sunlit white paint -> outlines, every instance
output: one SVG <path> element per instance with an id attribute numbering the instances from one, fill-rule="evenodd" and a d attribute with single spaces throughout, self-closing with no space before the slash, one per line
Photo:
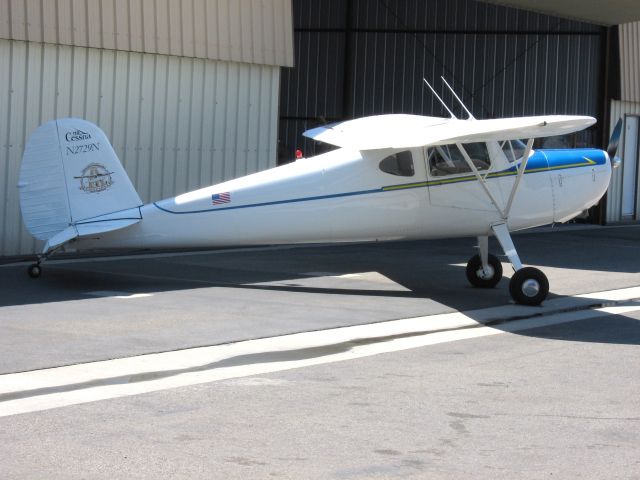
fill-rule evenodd
<path id="1" fill-rule="evenodd" d="M 345 122 L 349 127 L 316 129 L 318 138 L 329 135 L 332 142 L 343 143 L 352 133 L 355 146 L 366 140 L 364 133 L 370 124 L 387 126 L 387 131 L 376 140 L 379 148 L 372 150 L 343 148 L 318 156 L 196 190 L 140 207 L 133 201 L 127 205 L 137 211 L 116 209 L 115 190 L 100 192 L 100 205 L 114 205 L 112 223 L 104 223 L 104 218 L 98 216 L 78 222 L 72 217 L 60 222 L 78 230 L 74 249 L 174 248 L 400 240 L 487 235 L 493 224 L 506 222 L 511 231 L 569 219 L 598 201 L 608 186 L 611 170 L 609 161 L 588 167 L 553 170 L 543 150 L 541 167 L 527 174 L 519 184 L 509 216 L 504 218 L 503 213 L 516 180 L 514 174 L 505 175 L 513 165 L 508 162 L 497 142 L 490 141 L 491 167 L 480 182 L 469 174 L 433 178 L 427 170 L 427 149 L 414 145 L 419 141 L 436 144 L 502 136 L 509 138 L 531 135 L 552 135 L 578 129 L 593 122 L 591 117 L 558 116 L 469 121 L 407 116 L 396 126 L 397 115 L 384 115 Z M 392 175 L 381 170 L 378 165 L 385 157 L 401 150 L 409 150 L 413 157 L 415 173 L 411 177 Z M 94 160 L 95 152 L 85 152 L 71 163 L 79 168 Z M 77 200 L 77 186 L 73 182 L 79 173 L 67 177 L 67 190 L 76 193 L 68 196 L 71 203 Z M 25 154 L 23 170 L 39 156 Z M 100 133 L 100 129 L 85 121 L 85 131 Z M 117 220 L 132 223 L 130 216 L 143 219 L 127 228 Z M 114 174 L 114 184 L 124 185 L 127 178 L 120 179 Z M 225 202 L 215 203 L 216 195 L 226 195 Z M 98 196 L 85 195 L 87 202 L 95 201 Z M 409 142 L 412 147 L 400 147 L 401 141 Z M 92 231 L 85 230 L 87 222 L 94 225 Z M 483 189 L 485 185 L 492 194 L 490 198 Z M 64 138 L 56 137 L 63 149 Z M 578 161 L 587 159 L 576 153 Z M 57 120 L 62 125 L 71 120 Z"/>
<path id="2" fill-rule="evenodd" d="M 186 1 L 164 0 L 40 0 L 16 1 L 2 0 L 0 4 L 0 38 L 43 43 L 178 56 L 269 65 L 293 66 L 293 36 L 292 5 L 290 0 L 239 1 L 235 0 L 192 0 Z"/>

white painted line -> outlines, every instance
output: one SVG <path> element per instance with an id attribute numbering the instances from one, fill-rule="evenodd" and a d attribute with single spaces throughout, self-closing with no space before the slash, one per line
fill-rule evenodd
<path id="1" fill-rule="evenodd" d="M 153 296 L 153 294 L 147 293 L 139 293 L 135 294 L 127 292 L 115 291 L 91 291 L 84 294 L 92 296 L 111 298 L 126 299 L 133 299 L 149 297 Z"/>
<path id="2" fill-rule="evenodd" d="M 498 327 L 482 326 L 482 318 L 494 318 L 498 309 L 503 315 L 514 312 L 509 306 L 464 313 L 455 313 L 309 332 L 241 342 L 68 366 L 0 376 L 0 417 L 73 405 L 234 378 L 238 378 L 359 358 L 443 343 L 506 333 L 598 317 L 604 314 L 621 314 L 640 311 L 640 303 L 630 302 L 630 304 L 546 315 L 503 324 Z M 600 292 L 590 296 L 602 303 L 616 298 L 628 300 L 640 296 L 640 288 L 631 288 L 620 291 Z M 307 349 L 314 349 L 317 353 L 311 357 Z M 529 316 L 535 310 L 528 308 Z"/>
<path id="3" fill-rule="evenodd" d="M 631 287 L 627 288 L 621 289 L 604 292 L 598 292 L 581 294 L 576 296 L 577 298 L 605 300 L 606 301 L 614 302 L 627 300 L 640 298 L 640 287 Z"/>

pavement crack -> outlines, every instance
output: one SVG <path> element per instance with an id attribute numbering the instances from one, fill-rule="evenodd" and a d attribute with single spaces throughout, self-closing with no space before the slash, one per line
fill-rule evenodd
<path id="1" fill-rule="evenodd" d="M 571 415 L 549 414 L 536 414 L 531 417 L 539 417 L 560 418 L 567 419 L 590 420 L 604 420 L 627 421 L 640 421 L 640 417 L 610 417 L 588 416 Z"/>

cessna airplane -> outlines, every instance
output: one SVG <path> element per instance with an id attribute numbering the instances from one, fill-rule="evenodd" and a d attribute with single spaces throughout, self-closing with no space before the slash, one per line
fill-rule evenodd
<path id="1" fill-rule="evenodd" d="M 586 128 L 596 122 L 592 117 L 558 115 L 477 120 L 464 106 L 468 119 L 447 118 L 399 114 L 372 116 L 306 130 L 306 137 L 340 147 L 331 152 L 144 205 L 134 188 L 103 131 L 91 122 L 75 118 L 56 119 L 42 125 L 32 134 L 25 149 L 18 187 L 24 223 L 33 236 L 46 242 L 37 262 L 27 272 L 34 278 L 41 275 L 41 262 L 71 242 L 76 250 L 199 247 L 335 242 L 356 242 L 425 239 L 449 237 L 478 237 L 479 254 L 472 256 L 466 268 L 467 279 L 477 288 L 495 287 L 503 275 L 501 261 L 489 253 L 488 238 L 494 234 L 515 271 L 508 286 L 515 303 L 538 306 L 546 297 L 550 288 L 545 274 L 536 268 L 523 266 L 509 232 L 571 219 L 598 202 L 608 187 L 616 145 L 610 153 L 597 149 L 532 150 L 534 138 L 566 134 Z"/>

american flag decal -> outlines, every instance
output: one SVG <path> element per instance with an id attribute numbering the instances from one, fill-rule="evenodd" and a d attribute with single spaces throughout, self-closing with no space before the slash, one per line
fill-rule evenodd
<path id="1" fill-rule="evenodd" d="M 221 204 L 228 203 L 231 201 L 231 196 L 230 192 L 223 192 L 225 193 L 213 194 L 212 197 L 212 204 L 215 205 Z"/>

